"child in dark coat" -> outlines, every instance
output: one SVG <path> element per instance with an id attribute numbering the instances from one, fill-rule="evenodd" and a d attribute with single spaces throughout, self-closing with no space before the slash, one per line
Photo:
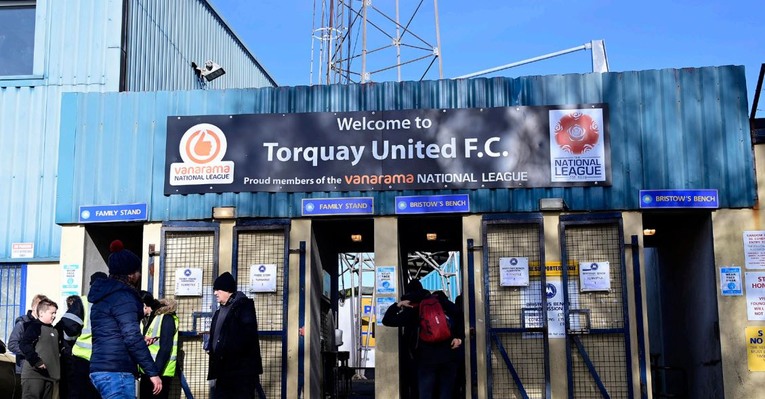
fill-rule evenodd
<path id="1" fill-rule="evenodd" d="M 52 399 L 54 388 L 61 376 L 60 363 L 60 352 L 61 344 L 58 333 L 52 324 L 56 316 L 58 307 L 56 303 L 48 299 L 42 299 L 37 307 L 38 318 L 30 321 L 24 326 L 24 334 L 19 343 L 20 349 L 24 356 L 25 361 L 22 367 L 21 379 L 23 399 Z"/>

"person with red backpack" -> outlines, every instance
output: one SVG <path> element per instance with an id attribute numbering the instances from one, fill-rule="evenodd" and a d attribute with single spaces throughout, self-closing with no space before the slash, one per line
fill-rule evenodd
<path id="1" fill-rule="evenodd" d="M 462 344 L 464 336 L 464 323 L 455 304 L 450 301 L 443 291 L 430 292 L 424 289 L 418 280 L 413 280 L 407 286 L 406 293 L 400 301 L 388 308 L 382 320 L 383 325 L 391 327 L 404 327 L 404 340 L 414 365 L 414 370 L 403 370 L 404 375 L 416 375 L 416 393 L 420 399 L 440 398 L 445 399 L 452 399 L 460 354 L 458 350 Z M 407 392 L 402 392 L 402 398 L 411 398 L 415 396 Z"/>

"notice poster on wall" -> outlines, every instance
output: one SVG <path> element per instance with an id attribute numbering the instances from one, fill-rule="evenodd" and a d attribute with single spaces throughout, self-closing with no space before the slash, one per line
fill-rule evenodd
<path id="1" fill-rule="evenodd" d="M 750 326 L 745 329 L 746 342 L 747 348 L 747 362 L 749 371 L 765 371 L 765 327 L 759 326 Z"/>
<path id="2" fill-rule="evenodd" d="M 743 231 L 743 239 L 745 262 L 745 267 L 749 269 L 765 269 L 765 231 Z"/>
<path id="3" fill-rule="evenodd" d="M 250 266 L 250 285 L 249 283 L 250 292 L 276 292 L 277 290 L 276 264 L 254 264 Z"/>
<path id="4" fill-rule="evenodd" d="M 382 325 L 382 320 L 385 314 L 389 307 L 396 303 L 396 299 L 392 297 L 376 297 L 376 304 L 375 308 L 376 312 L 376 319 L 377 325 Z"/>
<path id="5" fill-rule="evenodd" d="M 565 338 L 566 334 L 565 325 L 563 285 L 562 278 L 547 278 L 545 292 L 547 303 L 547 312 L 548 338 Z M 539 318 L 541 314 L 540 281 L 532 281 L 528 287 L 521 288 L 522 302 L 524 305 L 524 326 L 527 328 L 536 328 L 541 327 Z M 569 288 L 569 299 L 571 308 L 578 308 L 578 282 L 575 280 L 569 280 L 568 284 Z M 525 338 L 540 338 L 542 334 L 536 333 L 527 333 L 522 336 Z"/>
<path id="6" fill-rule="evenodd" d="M 175 286 L 175 296 L 201 296 L 202 292 L 203 270 L 200 268 L 184 268 L 176 270 L 175 279 L 176 277 Z"/>
<path id="7" fill-rule="evenodd" d="M 500 286 L 507 286 L 512 287 L 525 286 L 529 286 L 529 278 L 528 257 L 502 257 L 499 259 L 500 277 Z"/>
<path id="8" fill-rule="evenodd" d="M 765 272 L 747 272 L 745 274 L 747 309 L 748 320 L 765 320 Z"/>
<path id="9" fill-rule="evenodd" d="M 77 264 L 65 264 L 61 266 L 62 270 L 62 280 L 61 291 L 62 297 L 67 297 L 71 295 L 80 295 L 82 282 L 82 274 L 83 274 L 81 265 Z"/>
<path id="10" fill-rule="evenodd" d="M 397 286 L 395 278 L 396 275 L 394 266 L 378 266 L 375 271 L 376 277 L 376 293 L 385 295 L 386 294 L 396 294 L 396 290 Z"/>
<path id="11" fill-rule="evenodd" d="M 580 262 L 579 267 L 580 286 L 581 292 L 604 291 L 610 291 L 611 287 L 610 280 L 610 263 L 606 261 L 607 262 Z"/>
<path id="12" fill-rule="evenodd" d="M 743 295 L 743 291 L 741 277 L 741 267 L 734 266 L 726 267 L 724 266 L 720 268 L 720 285 L 721 295 L 726 296 L 739 296 Z"/>

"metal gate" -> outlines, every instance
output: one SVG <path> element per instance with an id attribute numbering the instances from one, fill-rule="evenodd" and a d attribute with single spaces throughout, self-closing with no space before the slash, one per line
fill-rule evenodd
<path id="1" fill-rule="evenodd" d="M 162 229 L 161 240 L 159 298 L 175 299 L 177 306 L 177 315 L 179 319 L 179 343 L 176 379 L 172 385 L 170 398 L 190 397 L 201 399 L 210 397 L 210 391 L 207 379 L 208 359 L 204 346 L 208 337 L 209 327 L 215 302 L 212 289 L 213 281 L 218 275 L 218 254 L 219 228 L 218 224 L 199 222 L 167 222 Z M 175 297 L 176 272 L 192 268 L 203 269 L 203 296 L 185 296 Z"/>
<path id="2" fill-rule="evenodd" d="M 551 398 L 548 336 L 547 331 L 547 307 L 543 220 L 542 215 L 525 214 L 520 215 L 492 217 L 486 216 L 483 222 L 485 297 L 487 328 L 487 369 L 490 398 Z M 523 269 L 523 263 L 527 264 L 528 283 L 519 282 L 515 271 Z"/>
<path id="3" fill-rule="evenodd" d="M 167 222 L 162 229 L 159 298 L 175 299 L 180 325 L 177 381 L 172 386 L 169 397 L 202 399 L 211 397 L 207 379 L 208 357 L 204 349 L 208 340 L 210 324 L 216 305 L 212 287 L 214 280 L 219 274 L 219 227 L 218 223 L 194 222 Z M 286 327 L 288 283 L 287 268 L 288 222 L 243 223 L 234 228 L 234 240 L 232 273 L 237 281 L 238 289 L 254 299 L 257 314 L 264 373 L 260 378 L 268 398 L 286 398 L 286 382 L 283 377 L 286 366 Z M 174 297 L 176 272 L 195 267 L 203 271 L 202 296 Z M 276 265 L 276 292 L 251 293 L 249 287 L 251 267 L 261 265 Z"/>
<path id="4" fill-rule="evenodd" d="M 630 369 L 631 361 L 629 334 L 625 253 L 621 214 L 583 215 L 561 215 L 559 225 L 562 261 L 567 267 L 562 267 L 566 337 L 566 350 L 569 398 L 633 398 L 633 388 Z M 573 270 L 578 276 L 572 275 Z"/>
<path id="5" fill-rule="evenodd" d="M 268 398 L 284 398 L 287 394 L 286 368 L 288 297 L 288 253 L 289 221 L 258 221 L 254 222 L 245 222 L 235 227 L 233 274 L 237 277 L 238 289 L 253 299 L 255 303 L 264 373 L 261 377 L 261 383 Z M 252 293 L 248 286 L 252 273 L 261 273 L 267 265 L 275 265 L 276 280 L 275 291 Z"/>

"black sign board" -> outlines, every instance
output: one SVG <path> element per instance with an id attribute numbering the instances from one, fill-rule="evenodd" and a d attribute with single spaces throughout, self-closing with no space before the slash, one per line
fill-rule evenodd
<path id="1" fill-rule="evenodd" d="M 601 103 L 561 107 L 539 106 L 456 109 L 424 109 L 380 111 L 168 117 L 165 194 L 240 192 L 289 192 L 502 188 L 610 185 L 610 156 L 607 107 Z"/>

